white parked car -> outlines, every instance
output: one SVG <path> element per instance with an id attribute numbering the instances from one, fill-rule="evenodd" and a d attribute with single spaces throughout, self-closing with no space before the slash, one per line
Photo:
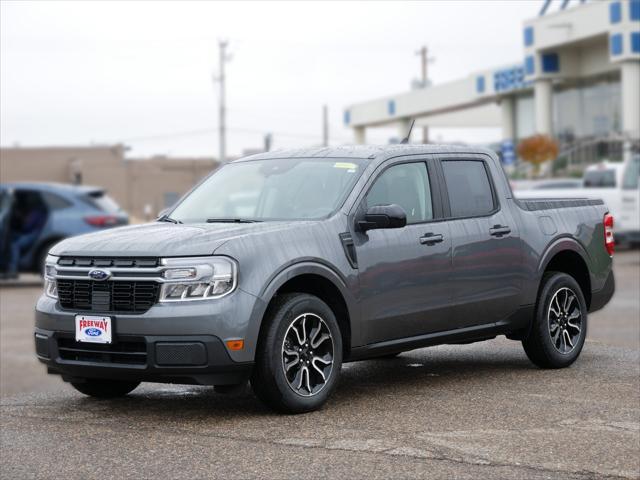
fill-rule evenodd
<path id="1" fill-rule="evenodd" d="M 561 198 L 568 197 L 599 198 L 603 200 L 613 215 L 616 223 L 615 228 L 616 242 L 640 245 L 640 191 L 639 186 L 640 164 L 640 154 L 632 155 L 627 162 L 603 162 L 588 168 L 585 172 L 581 188 L 541 188 L 514 189 L 514 193 L 517 198 Z"/>

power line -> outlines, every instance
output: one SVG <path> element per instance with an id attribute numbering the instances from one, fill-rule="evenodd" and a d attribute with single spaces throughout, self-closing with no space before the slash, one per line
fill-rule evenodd
<path id="1" fill-rule="evenodd" d="M 136 142 L 160 140 L 175 138 L 196 136 L 203 135 L 209 135 L 216 132 L 217 128 L 207 128 L 168 133 L 147 135 L 127 138 L 120 140 L 123 142 Z M 305 139 L 322 140 L 322 135 L 310 133 L 274 131 L 270 132 L 275 136 Z M 227 127 L 226 130 L 230 132 L 255 134 L 264 135 L 265 130 L 251 128 L 237 127 Z M 345 139 L 346 137 L 341 138 Z"/>

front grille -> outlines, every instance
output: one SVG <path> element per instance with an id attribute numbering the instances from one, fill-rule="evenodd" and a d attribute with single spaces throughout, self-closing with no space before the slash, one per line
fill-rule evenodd
<path id="1" fill-rule="evenodd" d="M 63 256 L 58 261 L 58 265 L 62 267 L 110 267 L 133 268 L 151 268 L 156 267 L 160 264 L 158 258 L 152 257 L 69 257 Z"/>
<path id="2" fill-rule="evenodd" d="M 110 344 L 97 344 L 78 342 L 71 338 L 58 338 L 58 347 L 60 359 L 71 361 L 124 364 L 135 365 L 145 365 L 147 361 L 147 350 L 146 343 L 141 339 L 133 339 Z"/>
<path id="3" fill-rule="evenodd" d="M 159 286 L 158 282 L 140 281 L 102 281 L 57 279 L 57 285 L 58 297 L 62 308 L 77 311 L 142 313 L 146 311 L 157 302 L 159 293 Z"/>

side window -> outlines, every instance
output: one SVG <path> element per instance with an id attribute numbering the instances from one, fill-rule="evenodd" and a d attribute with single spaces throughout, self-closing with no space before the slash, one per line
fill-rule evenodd
<path id="1" fill-rule="evenodd" d="M 480 161 L 444 160 L 442 164 L 448 195 L 452 217 L 467 217 L 487 215 L 496 208 L 490 182 L 484 163 Z"/>
<path id="2" fill-rule="evenodd" d="M 401 164 L 391 167 L 384 171 L 375 181 L 368 193 L 366 199 L 366 206 L 397 204 L 405 210 L 408 224 L 424 222 L 433 219 L 433 212 L 430 183 L 425 162 Z"/>
<path id="3" fill-rule="evenodd" d="M 48 207 L 53 210 L 58 210 L 70 207 L 72 204 L 70 202 L 58 195 L 46 191 L 41 193 L 41 195 Z"/>

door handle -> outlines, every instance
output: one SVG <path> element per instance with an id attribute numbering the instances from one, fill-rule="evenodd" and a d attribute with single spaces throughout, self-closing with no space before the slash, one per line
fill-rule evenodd
<path id="1" fill-rule="evenodd" d="M 419 239 L 421 244 L 431 245 L 442 242 L 444 239 L 443 235 L 441 234 L 427 233 Z"/>
<path id="2" fill-rule="evenodd" d="M 512 232 L 511 231 L 510 227 L 506 226 L 498 225 L 494 225 L 494 227 L 489 230 L 490 235 L 498 237 L 501 237 L 505 235 L 507 235 Z"/>

